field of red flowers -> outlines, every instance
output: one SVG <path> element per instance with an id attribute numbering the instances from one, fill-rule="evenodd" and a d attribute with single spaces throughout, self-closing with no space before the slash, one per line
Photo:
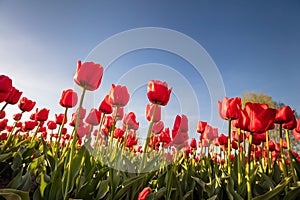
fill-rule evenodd
<path id="1" fill-rule="evenodd" d="M 136 133 L 140 125 L 134 112 L 124 113 L 124 108 L 131 98 L 126 86 L 112 85 L 111 89 L 98 108 L 93 108 L 88 112 L 82 107 L 86 91 L 94 91 L 99 88 L 103 74 L 103 66 L 90 62 L 81 63 L 79 60 L 74 78 L 75 83 L 83 89 L 79 96 L 73 89 L 67 89 L 62 92 L 59 102 L 63 113 L 57 113 L 54 120 L 48 118 L 50 110 L 46 108 L 35 108 L 36 102 L 25 97 L 22 92 L 14 87 L 12 79 L 4 74 L 0 76 L 0 199 L 44 199 L 48 200 L 59 199 L 126 199 L 130 200 L 157 199 L 264 199 L 300 199 L 300 156 L 291 148 L 290 137 L 300 140 L 300 121 L 295 118 L 294 111 L 288 106 L 272 110 L 268 105 L 249 102 L 242 106 L 241 97 L 226 98 L 218 102 L 220 117 L 228 122 L 228 131 L 226 135 L 218 133 L 218 129 L 213 127 L 206 122 L 200 121 L 194 129 L 199 133 L 199 138 L 189 140 L 188 116 L 182 114 L 175 117 L 173 129 L 166 128 L 161 118 L 161 111 L 168 103 L 172 91 L 166 83 L 158 80 L 149 80 L 147 90 L 149 103 L 146 107 L 146 117 L 149 123 L 146 141 L 141 145 Z M 13 115 L 13 119 L 7 119 L 5 109 L 9 106 L 18 106 L 20 112 Z M 274 130 L 279 131 L 280 141 L 270 141 L 269 134 Z M 31 113 L 29 120 L 23 116 L 24 112 Z M 76 108 L 76 113 L 69 113 L 72 108 Z M 72 127 L 72 131 L 67 127 Z"/>

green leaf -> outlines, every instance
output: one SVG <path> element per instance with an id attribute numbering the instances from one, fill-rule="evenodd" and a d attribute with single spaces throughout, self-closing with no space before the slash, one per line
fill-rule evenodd
<path id="1" fill-rule="evenodd" d="M 109 191 L 109 180 L 103 180 L 100 184 L 100 185 L 97 195 L 96 199 L 101 199 L 105 197 L 105 196 Z"/>
<path id="2" fill-rule="evenodd" d="M 160 189 L 156 192 L 153 192 L 147 196 L 147 200 L 156 200 L 162 198 L 165 194 L 167 189 L 164 187 Z"/>
<path id="3" fill-rule="evenodd" d="M 300 187 L 296 187 L 298 188 L 293 189 L 286 194 L 283 199 L 284 200 L 294 200 L 299 199 L 300 193 Z"/>
<path id="4" fill-rule="evenodd" d="M 0 195 L 4 197 L 5 198 L 7 199 L 5 200 L 30 200 L 29 193 L 30 192 L 26 192 L 14 189 L 4 188 L 6 189 L 0 189 Z"/>
<path id="5" fill-rule="evenodd" d="M 234 186 L 233 179 L 230 177 L 227 181 L 226 188 L 227 194 L 229 199 L 232 200 L 243 200 L 243 198 L 234 190 Z"/>
<path id="6" fill-rule="evenodd" d="M 12 156 L 12 152 L 8 152 L 10 153 L 0 154 L 0 163 L 5 161 Z"/>
<path id="7" fill-rule="evenodd" d="M 255 200 L 263 200 L 270 199 L 278 195 L 290 182 L 292 178 L 293 177 L 286 177 L 283 181 L 276 186 L 273 190 L 271 190 L 268 192 L 262 195 L 258 196 L 252 199 Z"/>
<path id="8" fill-rule="evenodd" d="M 11 167 L 13 171 L 15 171 L 19 169 L 21 167 L 23 163 L 22 161 L 23 161 L 22 157 L 20 153 L 16 153 L 14 156 L 12 165 Z"/>

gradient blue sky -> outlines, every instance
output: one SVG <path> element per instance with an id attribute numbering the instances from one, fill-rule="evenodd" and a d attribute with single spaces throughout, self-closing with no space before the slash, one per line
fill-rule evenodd
<path id="1" fill-rule="evenodd" d="M 300 112 L 300 94 L 299 89 L 300 61 L 300 1 L 279 1 L 275 0 L 259 1 L 184 1 L 123 1 L 32 1 L 28 1 L 0 1 L 0 74 L 8 74 L 13 80 L 13 84 L 25 93 L 23 95 L 37 101 L 37 107 L 48 107 L 52 109 L 51 116 L 55 113 L 63 111 L 58 104 L 62 89 L 74 88 L 73 77 L 77 60 L 84 60 L 91 51 L 101 42 L 113 35 L 133 28 L 150 27 L 162 27 L 178 31 L 196 40 L 209 54 L 217 66 L 223 79 L 227 97 L 241 96 L 245 90 L 265 93 L 272 96 L 274 100 L 283 102 Z M 86 98 L 93 98 L 96 107 L 110 88 L 110 83 L 115 83 L 125 73 L 136 66 L 148 63 L 158 63 L 172 67 L 184 76 L 193 87 L 199 102 L 200 116 L 191 116 L 191 133 L 194 132 L 194 124 L 197 119 L 209 121 L 210 117 L 210 103 L 209 94 L 203 79 L 195 74 L 191 66 L 186 61 L 171 53 L 148 49 L 141 51 L 133 52 L 119 58 L 104 75 L 102 84 L 97 94 Z M 136 90 L 128 109 L 144 114 L 144 105 L 148 102 L 144 86 Z M 169 107 L 165 108 L 172 120 L 175 114 L 180 114 L 180 100 L 172 97 Z M 181 86 L 174 84 L 174 88 Z M 137 118 L 142 121 L 143 116 Z"/>

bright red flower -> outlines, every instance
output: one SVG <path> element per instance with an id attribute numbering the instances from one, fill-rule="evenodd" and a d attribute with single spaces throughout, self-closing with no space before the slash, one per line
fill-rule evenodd
<path id="1" fill-rule="evenodd" d="M 126 114 L 123 120 L 123 124 L 129 127 L 128 128 L 128 129 L 132 129 L 137 130 L 139 127 L 139 122 L 136 121 L 136 116 L 133 112 L 129 112 L 131 113 Z"/>
<path id="2" fill-rule="evenodd" d="M 263 133 L 265 132 L 274 126 L 274 122 L 276 114 L 276 110 L 274 109 L 269 108 L 267 104 L 252 103 L 248 102 L 245 106 L 245 109 L 240 112 L 240 116 L 238 120 L 239 126 L 241 129 L 247 131 L 255 133 Z"/>
<path id="3" fill-rule="evenodd" d="M 82 64 L 81 65 L 81 61 L 78 61 L 77 66 L 77 67 L 74 78 L 75 83 L 85 89 L 88 90 L 92 91 L 98 89 L 100 85 L 102 79 L 103 73 L 103 68 L 100 64 L 96 64 L 93 62 L 86 62 Z"/>
<path id="4" fill-rule="evenodd" d="M 112 116 L 105 116 L 103 125 L 108 129 L 113 125 L 113 120 Z"/>
<path id="5" fill-rule="evenodd" d="M 109 100 L 109 95 L 106 95 L 106 96 L 101 103 L 99 107 L 99 110 L 103 113 L 107 114 L 111 114 L 113 110 L 112 111 L 112 106 Z"/>
<path id="6" fill-rule="evenodd" d="M 110 103 L 114 106 L 122 107 L 126 106 L 129 101 L 130 96 L 129 94 L 126 86 L 117 85 L 112 84 L 109 95 L 109 99 Z"/>
<path id="7" fill-rule="evenodd" d="M 13 86 L 8 96 L 5 101 L 9 104 L 16 105 L 14 104 L 18 103 L 19 100 L 23 92 L 21 92 L 17 89 L 14 87 Z"/>
<path id="8" fill-rule="evenodd" d="M 128 135 L 126 143 L 126 147 L 132 148 L 133 146 L 137 144 L 138 140 L 137 141 L 136 134 L 132 131 L 131 130 L 128 134 Z"/>
<path id="9" fill-rule="evenodd" d="M 12 88 L 12 81 L 9 77 L 4 75 L 0 75 L 0 103 L 6 100 L 9 95 Z"/>
<path id="10" fill-rule="evenodd" d="M 116 128 L 114 132 L 114 138 L 119 139 L 119 138 L 122 139 L 124 138 L 124 133 L 126 132 L 122 129 L 118 128 Z"/>
<path id="11" fill-rule="evenodd" d="M 100 124 L 101 112 L 94 108 L 93 107 L 90 111 L 90 112 L 86 119 L 85 118 L 86 123 L 90 124 L 95 126 Z"/>
<path id="12" fill-rule="evenodd" d="M 269 147 L 269 151 L 274 151 L 275 149 L 275 143 L 271 140 L 270 139 L 268 143 Z"/>
<path id="13" fill-rule="evenodd" d="M 8 119 L 3 119 L 5 120 L 1 120 L 0 123 L 0 131 L 6 130 L 5 129 L 7 125 Z"/>
<path id="14" fill-rule="evenodd" d="M 34 107 L 36 103 L 36 102 L 30 100 L 25 97 L 22 97 L 18 105 L 20 109 L 24 112 L 30 112 Z"/>
<path id="15" fill-rule="evenodd" d="M 16 127 L 21 128 L 23 124 L 23 123 L 19 121 L 19 122 L 16 123 Z"/>
<path id="16" fill-rule="evenodd" d="M 1 133 L 0 136 L 0 140 L 6 140 L 8 136 L 9 135 L 5 132 L 6 133 Z"/>
<path id="17" fill-rule="evenodd" d="M 57 124 L 53 121 L 51 120 L 47 122 L 47 125 L 48 129 L 53 130 L 57 128 Z"/>
<path id="18" fill-rule="evenodd" d="M 64 115 L 63 113 L 59 114 L 57 114 L 59 115 L 55 114 L 55 120 L 56 124 L 57 124 L 61 125 L 63 122 Z M 64 123 L 66 124 L 67 122 L 67 116 Z"/>
<path id="19" fill-rule="evenodd" d="M 219 138 L 218 136 L 218 141 L 220 145 L 224 145 L 227 146 L 228 144 L 228 137 L 223 134 L 220 134 Z"/>
<path id="20" fill-rule="evenodd" d="M 202 147 L 208 147 L 209 145 L 209 140 L 205 139 L 204 139 L 202 140 L 201 141 Z"/>
<path id="21" fill-rule="evenodd" d="M 147 104 L 146 109 L 146 117 L 148 121 L 151 121 L 151 118 L 153 114 L 154 110 L 155 104 Z M 159 106 L 158 105 L 156 111 L 153 121 L 156 122 L 157 122 L 161 120 L 161 107 Z"/>
<path id="22" fill-rule="evenodd" d="M 197 149 L 197 143 L 195 138 L 192 138 L 191 142 L 190 143 L 190 147 L 193 149 Z"/>
<path id="23" fill-rule="evenodd" d="M 158 104 L 164 106 L 168 103 L 172 89 L 168 89 L 168 86 L 166 82 L 162 82 L 157 80 L 152 80 L 150 81 L 149 81 L 147 89 L 147 95 L 150 102 L 154 104 Z"/>
<path id="24" fill-rule="evenodd" d="M 238 136 L 238 131 L 233 131 L 232 134 L 232 139 L 236 141 L 238 141 L 239 138 L 241 143 L 242 142 L 244 141 L 244 133 L 240 132 L 240 136 Z"/>
<path id="25" fill-rule="evenodd" d="M 170 143 L 171 141 L 169 128 L 165 128 L 165 130 L 160 133 L 160 141 L 164 143 L 163 144 L 164 146 Z"/>
<path id="26" fill-rule="evenodd" d="M 77 93 L 73 90 L 71 89 L 67 89 L 62 92 L 61 98 L 59 102 L 60 105 L 66 108 L 71 108 L 75 106 L 76 105 L 78 101 L 78 97 Z"/>
<path id="27" fill-rule="evenodd" d="M 197 132 L 199 133 L 203 133 L 207 125 L 207 122 L 201 121 L 200 120 L 197 124 Z"/>
<path id="28" fill-rule="evenodd" d="M 0 119 L 3 119 L 6 115 L 5 111 L 4 110 L 0 112 Z"/>
<path id="29" fill-rule="evenodd" d="M 28 131 L 32 130 L 36 127 L 37 123 L 36 121 L 25 121 L 25 128 L 24 126 L 25 131 Z"/>
<path id="30" fill-rule="evenodd" d="M 141 192 L 140 192 L 138 196 L 138 200 L 146 200 L 147 196 L 151 193 L 151 188 L 149 187 L 144 188 Z"/>
<path id="31" fill-rule="evenodd" d="M 297 124 L 297 122 L 295 118 L 295 116 L 290 122 L 282 124 L 283 129 L 294 130 L 292 129 L 296 128 Z"/>
<path id="32" fill-rule="evenodd" d="M 300 141 L 300 133 L 296 131 L 298 129 L 294 129 L 292 132 L 294 136 L 295 139 L 299 141 Z"/>
<path id="33" fill-rule="evenodd" d="M 35 119 L 38 121 L 47 121 L 49 113 L 50 110 L 45 108 L 44 108 L 40 110 L 36 109 Z"/>
<path id="34" fill-rule="evenodd" d="M 232 140 L 231 143 L 232 148 L 237 150 L 238 148 L 238 142 L 237 142 L 234 140 Z"/>
<path id="35" fill-rule="evenodd" d="M 231 120 L 238 119 L 241 107 L 241 98 L 238 97 L 229 99 L 226 97 L 224 97 L 222 101 L 223 102 L 218 101 L 218 110 L 220 115 L 222 119 L 229 120 Z"/>
<path id="36" fill-rule="evenodd" d="M 276 109 L 276 114 L 275 123 L 281 124 L 285 123 L 289 123 L 291 121 L 295 120 L 295 118 L 294 111 L 288 106 L 284 106 L 284 107 Z"/>
<path id="37" fill-rule="evenodd" d="M 21 120 L 22 114 L 23 113 L 16 113 L 18 114 L 14 114 L 13 117 L 14 120 L 17 121 Z"/>

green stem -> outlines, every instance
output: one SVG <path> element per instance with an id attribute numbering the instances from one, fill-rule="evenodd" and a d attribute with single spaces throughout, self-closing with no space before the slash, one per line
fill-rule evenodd
<path id="1" fill-rule="evenodd" d="M 269 133 L 270 132 L 266 131 L 266 145 L 268 157 L 267 155 L 267 161 L 268 175 L 271 175 L 271 171 L 272 173 L 271 168 L 271 162 L 270 158 L 269 145 Z"/>
<path id="2" fill-rule="evenodd" d="M 280 139 L 280 152 L 281 160 L 283 168 L 283 171 L 284 179 L 287 175 L 286 168 L 285 159 L 284 161 L 283 146 L 283 138 L 282 129 L 282 125 L 281 123 L 279 127 Z"/>
<path id="3" fill-rule="evenodd" d="M 230 160 L 231 152 L 231 119 L 229 119 L 228 122 L 228 150 L 227 154 L 228 166 L 228 173 L 230 176 L 231 172 L 231 158 Z"/>
<path id="4" fill-rule="evenodd" d="M 242 182 L 241 175 L 241 160 L 240 145 L 240 128 L 238 128 L 238 163 L 237 161 L 238 167 L 238 186 L 240 186 Z"/>
<path id="5" fill-rule="evenodd" d="M 110 137 L 109 143 L 110 149 L 112 148 L 113 140 L 114 132 L 116 123 L 116 119 L 118 111 L 118 108 L 120 107 L 116 106 L 116 108 L 113 118 L 113 123 L 111 128 Z"/>
<path id="6" fill-rule="evenodd" d="M 64 126 L 65 122 L 67 117 L 66 118 L 67 114 L 68 108 L 65 108 L 64 117 L 62 123 L 62 124 L 59 129 L 59 134 L 58 139 L 56 143 L 56 148 L 55 155 L 58 156 L 59 149 L 60 147 L 60 143 L 61 139 Z"/>
<path id="7" fill-rule="evenodd" d="M 248 166 L 247 175 L 247 188 L 248 196 L 248 200 L 251 200 L 252 196 L 252 190 L 251 185 L 250 174 L 251 170 L 250 166 L 251 162 L 250 164 L 251 160 L 250 158 L 251 156 L 251 149 L 253 137 L 253 133 L 251 131 L 250 133 L 249 139 L 248 152 L 248 159 L 247 157 L 248 161 L 247 166 Z"/>
<path id="8" fill-rule="evenodd" d="M 80 120 L 81 110 L 85 94 L 86 90 L 87 89 L 83 88 L 78 109 L 78 112 L 75 126 L 73 134 L 74 134 L 72 143 L 71 148 L 69 160 L 68 169 L 67 173 L 68 173 L 66 186 L 64 196 L 64 200 L 67 200 L 70 192 L 72 191 L 73 185 L 69 190 L 71 179 L 71 173 L 72 165 L 71 167 L 73 157 L 75 152 L 76 145 L 77 139 L 77 133 L 79 125 Z M 76 174 L 72 174 L 72 176 L 76 176 Z"/>
<path id="9" fill-rule="evenodd" d="M 144 147 L 143 151 L 144 151 L 142 159 L 142 166 L 141 164 L 142 168 L 141 169 L 145 167 L 146 163 L 146 161 L 148 150 L 148 146 L 149 144 L 152 131 L 153 123 L 154 123 L 154 119 L 158 105 L 159 104 L 155 104 L 153 112 L 151 118 L 150 123 L 148 129 L 146 141 L 144 145 Z"/>
<path id="10" fill-rule="evenodd" d="M 294 167 L 293 158 L 291 151 L 291 148 L 289 136 L 289 130 L 287 129 L 285 129 L 287 143 L 289 155 L 290 160 L 290 164 L 292 172 L 292 175 L 294 183 L 298 182 L 297 181 L 297 180 Z"/>
<path id="11" fill-rule="evenodd" d="M 31 139 L 31 142 L 33 142 L 36 137 L 37 134 L 40 127 L 40 124 L 42 123 L 38 122 L 38 125 L 34 133 L 34 134 Z"/>
<path id="12" fill-rule="evenodd" d="M 104 119 L 105 113 L 102 113 L 100 122 L 97 134 L 96 135 L 96 139 L 94 143 L 94 147 L 93 154 L 95 156 L 99 149 L 98 150 L 98 145 L 99 135 L 101 134 L 101 130 Z"/>

